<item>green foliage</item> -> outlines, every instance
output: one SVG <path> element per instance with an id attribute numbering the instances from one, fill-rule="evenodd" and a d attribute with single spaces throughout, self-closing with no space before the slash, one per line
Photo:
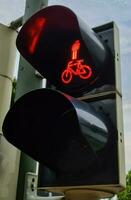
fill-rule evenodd
<path id="1" fill-rule="evenodd" d="M 126 189 L 124 191 L 119 193 L 118 196 L 118 200 L 131 200 L 131 170 L 130 170 L 127 175 L 126 178 Z"/>

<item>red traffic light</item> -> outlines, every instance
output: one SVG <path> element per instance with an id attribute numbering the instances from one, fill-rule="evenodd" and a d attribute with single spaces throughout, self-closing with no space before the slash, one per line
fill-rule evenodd
<path id="1" fill-rule="evenodd" d="M 110 65 L 109 59 L 110 55 L 107 49 L 104 44 L 97 35 L 84 24 L 83 24 L 75 14 L 75 13 L 68 8 L 63 6 L 51 6 L 45 8 L 34 15 L 26 22 L 20 31 L 18 35 L 17 42 L 17 47 L 20 52 L 27 61 L 46 78 L 48 79 L 50 83 L 54 85 L 59 89 L 70 94 L 75 93 L 77 94 L 82 91 L 88 91 L 98 84 L 98 81 L 101 80 L 101 75 L 106 71 L 107 73 L 107 67 L 105 71 L 105 67 L 105 66 Z"/>
<path id="2" fill-rule="evenodd" d="M 71 59 L 67 64 L 66 69 L 62 72 L 61 77 L 63 83 L 66 84 L 70 84 L 71 80 L 72 82 L 73 76 L 77 76 L 81 79 L 88 79 L 90 78 L 92 74 L 92 70 L 90 66 L 83 64 L 84 60 L 82 59 L 78 59 L 78 51 L 80 47 L 80 43 L 79 40 L 76 40 L 73 44 L 71 50 Z"/>

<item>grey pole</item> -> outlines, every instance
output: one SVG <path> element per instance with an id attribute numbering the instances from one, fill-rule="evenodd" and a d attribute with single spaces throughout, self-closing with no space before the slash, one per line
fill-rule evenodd
<path id="1" fill-rule="evenodd" d="M 35 75 L 35 71 L 26 60 L 22 57 L 20 57 L 19 70 L 18 74 L 18 78 L 16 92 L 16 99 L 17 99 L 24 94 L 32 90 L 34 90 L 42 87 L 42 82 L 43 84 L 42 78 L 39 77 Z M 20 160 L 19 174 L 18 178 L 17 193 L 16 200 L 23 200 L 24 188 L 25 174 L 28 172 L 36 172 L 36 161 L 35 161 L 23 153 L 21 153 Z M 23 18 L 23 23 L 29 18 L 36 12 L 46 6 L 47 6 L 48 2 L 48 0 L 26 0 L 25 14 Z"/>

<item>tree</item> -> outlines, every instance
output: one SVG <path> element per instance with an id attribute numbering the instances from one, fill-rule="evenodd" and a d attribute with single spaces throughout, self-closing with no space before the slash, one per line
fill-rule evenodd
<path id="1" fill-rule="evenodd" d="M 130 170 L 127 175 L 126 178 L 126 189 L 122 192 L 118 193 L 118 200 L 131 200 L 131 170 Z"/>

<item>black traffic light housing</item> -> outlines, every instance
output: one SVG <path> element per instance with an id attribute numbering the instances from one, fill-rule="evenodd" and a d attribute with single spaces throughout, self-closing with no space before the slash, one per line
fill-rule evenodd
<path id="1" fill-rule="evenodd" d="M 85 193 L 85 199 L 89 188 L 96 190 L 103 190 L 109 193 L 115 193 L 123 189 L 125 183 L 124 170 L 124 153 L 121 101 L 120 70 L 118 32 L 116 25 L 112 22 L 108 24 L 97 27 L 91 30 L 87 28 L 71 10 L 62 6 L 50 6 L 38 12 L 29 19 L 21 29 L 17 39 L 17 48 L 26 60 L 48 80 L 58 90 L 44 89 L 36 90 L 26 94 L 17 101 L 7 114 L 3 126 L 3 132 L 8 141 L 33 158 L 40 162 L 39 172 L 39 186 L 47 189 L 51 191 L 65 191 L 79 189 Z"/>
<path id="2" fill-rule="evenodd" d="M 16 44 L 18 49 L 25 59 L 46 78 L 52 84 L 58 89 L 71 95 L 76 96 L 80 96 L 80 94 L 90 91 L 103 85 L 114 85 L 114 77 L 110 78 L 109 74 L 114 75 L 112 72 L 113 68 L 113 58 L 112 53 L 108 47 L 105 41 L 78 18 L 75 13 L 68 8 L 61 6 L 50 6 L 40 11 L 31 17 L 22 28 L 18 36 Z"/>
<path id="3" fill-rule="evenodd" d="M 107 182 L 106 176 L 100 179 L 96 178 L 99 173 L 104 170 L 106 165 L 109 164 L 107 155 L 112 154 L 112 159 L 110 159 L 110 163 L 113 167 L 115 173 L 116 173 L 117 167 L 116 154 L 114 158 L 114 151 L 116 151 L 117 139 L 117 131 L 110 119 L 102 110 L 97 111 L 96 106 L 100 107 L 101 102 L 90 103 L 86 103 L 73 98 L 74 97 L 69 96 L 54 90 L 46 89 L 40 89 L 26 94 L 18 100 L 10 110 L 5 121 L 3 128 L 6 138 L 12 143 L 26 153 L 56 173 L 56 177 L 54 181 L 52 181 L 52 185 L 56 186 L 75 185 L 80 185 L 84 183 L 93 184 L 92 178 L 96 179 L 96 183 Z M 112 175 L 108 168 L 108 175 L 111 181 L 118 183 L 118 177 Z M 53 100 L 56 104 L 51 103 L 53 98 Z M 9 133 L 11 129 L 12 134 Z M 44 183 L 50 186 L 50 184 Z M 59 107 L 56 105 L 59 104 Z"/>

